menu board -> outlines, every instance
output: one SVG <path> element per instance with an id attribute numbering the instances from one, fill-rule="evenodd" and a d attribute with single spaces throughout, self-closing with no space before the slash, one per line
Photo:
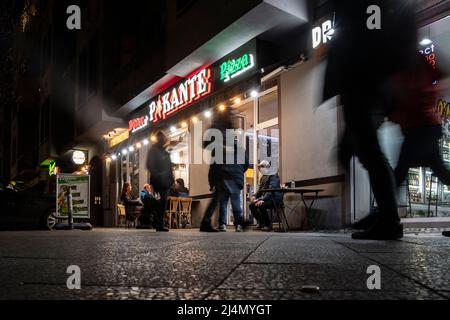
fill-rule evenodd
<path id="1" fill-rule="evenodd" d="M 57 210 L 56 214 L 57 218 L 68 218 L 68 204 L 65 189 L 70 188 L 72 197 L 73 211 L 73 218 L 81 218 L 85 219 L 90 218 L 90 202 L 89 197 L 90 175 L 85 175 L 57 174 Z"/>

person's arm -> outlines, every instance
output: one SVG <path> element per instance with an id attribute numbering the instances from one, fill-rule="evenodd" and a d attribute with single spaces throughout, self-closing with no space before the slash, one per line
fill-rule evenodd
<path id="1" fill-rule="evenodd" d="M 269 177 L 268 185 L 268 189 L 276 189 L 280 188 L 280 180 L 278 176 L 274 175 L 273 175 Z M 275 192 L 266 192 L 262 200 L 266 201 L 273 200 L 275 197 Z"/>

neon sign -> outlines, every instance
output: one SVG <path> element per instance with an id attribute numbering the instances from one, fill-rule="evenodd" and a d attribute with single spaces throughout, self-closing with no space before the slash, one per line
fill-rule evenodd
<path id="1" fill-rule="evenodd" d="M 312 31 L 312 39 L 313 49 L 314 49 L 318 48 L 321 44 L 325 44 L 330 41 L 332 40 L 335 31 L 333 27 L 333 23 L 332 20 L 327 20 L 320 25 L 322 26 L 319 26 L 315 27 Z"/>
<path id="2" fill-rule="evenodd" d="M 221 64 L 220 69 L 220 80 L 227 82 L 245 72 L 250 69 L 254 67 L 255 63 L 254 62 L 254 56 L 251 54 L 246 54 L 236 59 L 231 59 Z"/>
<path id="3" fill-rule="evenodd" d="M 433 67 L 434 68 L 436 68 L 436 61 L 435 46 L 432 42 L 431 45 L 424 48 L 425 49 L 419 50 L 420 54 L 424 55 L 426 59 Z"/>
<path id="4" fill-rule="evenodd" d="M 131 131 L 133 133 L 147 126 L 149 122 L 149 117 L 147 116 L 142 116 L 142 117 L 135 119 L 130 120 L 129 123 L 129 131 Z"/>
<path id="5" fill-rule="evenodd" d="M 177 86 L 165 93 L 161 95 L 155 100 L 150 103 L 149 108 L 149 121 L 154 123 L 162 119 L 166 119 L 170 115 L 183 108 L 191 104 L 197 100 L 211 92 L 211 69 L 204 69 L 199 72 Z"/>

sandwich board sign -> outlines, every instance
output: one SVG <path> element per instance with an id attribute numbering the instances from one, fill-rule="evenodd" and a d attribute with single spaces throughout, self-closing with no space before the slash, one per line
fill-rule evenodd
<path id="1" fill-rule="evenodd" d="M 90 201 L 89 197 L 90 193 L 90 175 L 57 174 L 57 204 L 56 217 L 68 219 L 68 205 L 65 190 L 70 187 L 72 197 L 73 211 L 73 218 L 84 219 L 90 219 Z"/>

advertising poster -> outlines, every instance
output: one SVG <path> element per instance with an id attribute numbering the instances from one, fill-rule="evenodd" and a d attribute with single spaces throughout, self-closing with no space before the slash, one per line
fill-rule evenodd
<path id="1" fill-rule="evenodd" d="M 86 219 L 90 218 L 89 206 L 90 202 L 89 196 L 90 176 L 88 175 L 84 175 L 58 174 L 57 179 L 57 212 L 56 214 L 58 218 L 68 218 L 68 207 L 65 189 L 70 188 L 72 197 L 73 209 L 73 218 L 79 218 Z"/>

